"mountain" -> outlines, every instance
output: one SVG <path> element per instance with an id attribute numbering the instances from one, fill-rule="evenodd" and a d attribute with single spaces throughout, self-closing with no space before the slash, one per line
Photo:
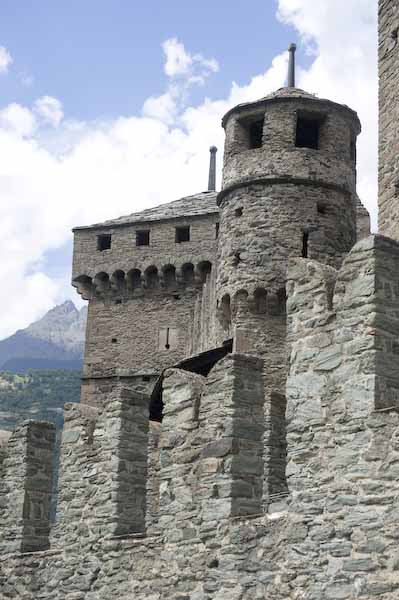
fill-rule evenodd
<path id="1" fill-rule="evenodd" d="M 39 320 L 0 342 L 0 370 L 24 373 L 29 369 L 81 369 L 82 365 L 87 314 L 87 308 L 83 307 L 79 312 L 72 301 L 67 301 L 50 310 Z"/>

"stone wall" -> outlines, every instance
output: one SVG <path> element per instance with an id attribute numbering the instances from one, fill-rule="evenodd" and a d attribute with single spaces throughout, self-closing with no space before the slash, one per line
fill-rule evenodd
<path id="1" fill-rule="evenodd" d="M 399 137 L 397 125 L 399 118 L 399 109 L 397 99 L 397 92 L 399 88 L 399 43 L 398 39 L 399 25 L 399 5 L 392 0 L 379 0 L 379 78 L 380 82 L 379 95 L 379 232 L 395 239 L 399 239 L 399 176 L 398 161 Z"/>
<path id="2" fill-rule="evenodd" d="M 194 288 L 184 292 L 167 294 L 160 292 L 127 301 L 121 304 L 93 299 L 89 304 L 84 366 L 84 376 L 89 377 L 107 377 L 117 375 L 122 376 L 159 373 L 165 368 L 174 364 L 188 355 L 192 341 L 192 331 L 195 303 L 198 296 L 198 290 Z M 169 342 L 165 335 L 169 328 Z"/>
<path id="3" fill-rule="evenodd" d="M 357 243 L 339 271 L 306 258 L 291 262 L 288 277 L 288 333 L 291 361 L 287 389 L 287 498 L 268 496 L 262 516 L 253 514 L 260 504 L 250 503 L 252 517 L 246 517 L 241 494 L 248 494 L 252 477 L 258 480 L 262 462 L 259 444 L 264 426 L 259 413 L 263 400 L 262 369 L 258 359 L 236 355 L 224 358 L 206 378 L 174 370 L 165 373 L 165 421 L 160 443 L 160 523 L 152 535 L 115 537 L 108 528 L 113 512 L 113 493 L 96 504 L 87 496 L 93 517 L 81 519 L 80 538 L 89 542 L 79 547 L 71 528 L 60 545 L 55 537 L 50 550 L 28 554 L 3 554 L 0 559 L 0 597 L 5 599 L 44 600 L 102 600 L 107 598 L 167 600 L 262 600 L 337 600 L 370 599 L 396 600 L 399 594 L 399 566 L 397 561 L 399 474 L 399 423 L 396 348 L 399 294 L 394 282 L 398 281 L 399 244 L 378 236 Z M 111 452 L 106 439 L 106 421 L 97 415 L 91 441 L 94 445 L 90 459 L 88 448 L 79 450 L 79 444 L 89 444 L 93 414 L 83 418 L 83 431 L 74 425 L 63 452 L 66 472 L 73 468 L 72 455 L 82 465 L 88 484 L 111 492 L 110 479 L 119 472 L 117 443 Z M 79 513 L 82 502 L 70 487 L 70 518 Z M 87 461 L 103 455 L 104 441 L 108 461 L 96 460 L 97 473 Z M 68 457 L 66 445 L 75 445 Z M 135 435 L 125 439 L 134 444 Z"/>

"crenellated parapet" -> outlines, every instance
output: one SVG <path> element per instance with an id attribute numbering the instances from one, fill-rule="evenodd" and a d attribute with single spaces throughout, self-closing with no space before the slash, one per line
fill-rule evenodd
<path id="1" fill-rule="evenodd" d="M 362 430 L 369 427 L 377 411 L 386 414 L 386 426 L 397 421 L 388 414 L 399 412 L 399 375 L 397 367 L 399 349 L 397 341 L 399 333 L 399 243 L 377 235 L 363 240 L 353 247 L 339 272 L 313 261 L 299 260 L 291 262 L 287 287 L 288 330 L 290 349 L 290 369 L 287 384 L 288 485 L 293 490 L 323 483 L 322 464 L 332 460 L 332 473 L 337 477 L 337 469 L 344 468 L 344 457 L 334 445 L 324 444 L 322 431 L 328 432 L 328 439 L 344 436 L 350 423 Z M 364 440 L 365 450 L 369 442 L 367 435 Z"/>

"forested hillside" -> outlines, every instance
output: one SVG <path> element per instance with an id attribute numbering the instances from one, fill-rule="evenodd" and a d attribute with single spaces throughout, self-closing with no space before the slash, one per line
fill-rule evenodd
<path id="1" fill-rule="evenodd" d="M 46 420 L 56 423 L 57 427 L 61 427 L 63 422 L 63 407 L 66 402 L 80 402 L 80 371 L 59 370 L 32 370 L 25 374 L 21 375 L 9 372 L 0 372 L 0 430 L 12 429 L 20 422 L 27 419 Z"/>

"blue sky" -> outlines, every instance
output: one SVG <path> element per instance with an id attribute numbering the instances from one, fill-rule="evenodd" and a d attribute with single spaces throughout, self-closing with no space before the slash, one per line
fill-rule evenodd
<path id="1" fill-rule="evenodd" d="M 2 84 L 2 101 L 26 103 L 46 94 L 60 98 L 69 117 L 84 119 L 109 118 L 138 112 L 148 96 L 161 94 L 164 86 L 163 57 L 159 47 L 164 40 L 174 36 L 190 47 L 190 52 L 200 52 L 217 59 L 222 68 L 211 80 L 212 97 L 226 97 L 233 79 L 240 84 L 245 84 L 253 74 L 262 72 L 270 63 L 275 54 L 285 49 L 289 42 L 297 38 L 297 34 L 292 27 L 284 26 L 275 19 L 277 3 L 273 0 L 203 0 L 199 2 L 183 2 L 179 0 L 149 0 L 142 2 L 131 0 L 70 0 L 58 3 L 53 0 L 27 1 L 18 4 L 13 0 L 2 0 L 0 7 L 0 40 L 14 58 L 13 72 Z M 32 86 L 21 85 L 21 78 L 34 77 Z"/>
<path id="2" fill-rule="evenodd" d="M 224 135 L 219 123 L 224 113 L 236 103 L 255 100 L 284 85 L 287 67 L 287 47 L 292 40 L 298 43 L 298 85 L 310 91 L 354 107 L 364 124 L 359 144 L 359 193 L 376 221 L 377 78 L 376 59 L 376 0 L 226 0 L 194 2 L 150 0 L 71 0 L 60 2 L 52 0 L 1 0 L 0 7 L 0 219 L 2 223 L 0 277 L 7 282 L 8 293 L 0 297 L 0 339 L 40 317 L 48 309 L 67 298 L 80 301 L 70 284 L 72 227 L 98 222 L 201 191 L 206 187 L 210 144 L 218 145 L 218 179 L 220 183 Z"/>

